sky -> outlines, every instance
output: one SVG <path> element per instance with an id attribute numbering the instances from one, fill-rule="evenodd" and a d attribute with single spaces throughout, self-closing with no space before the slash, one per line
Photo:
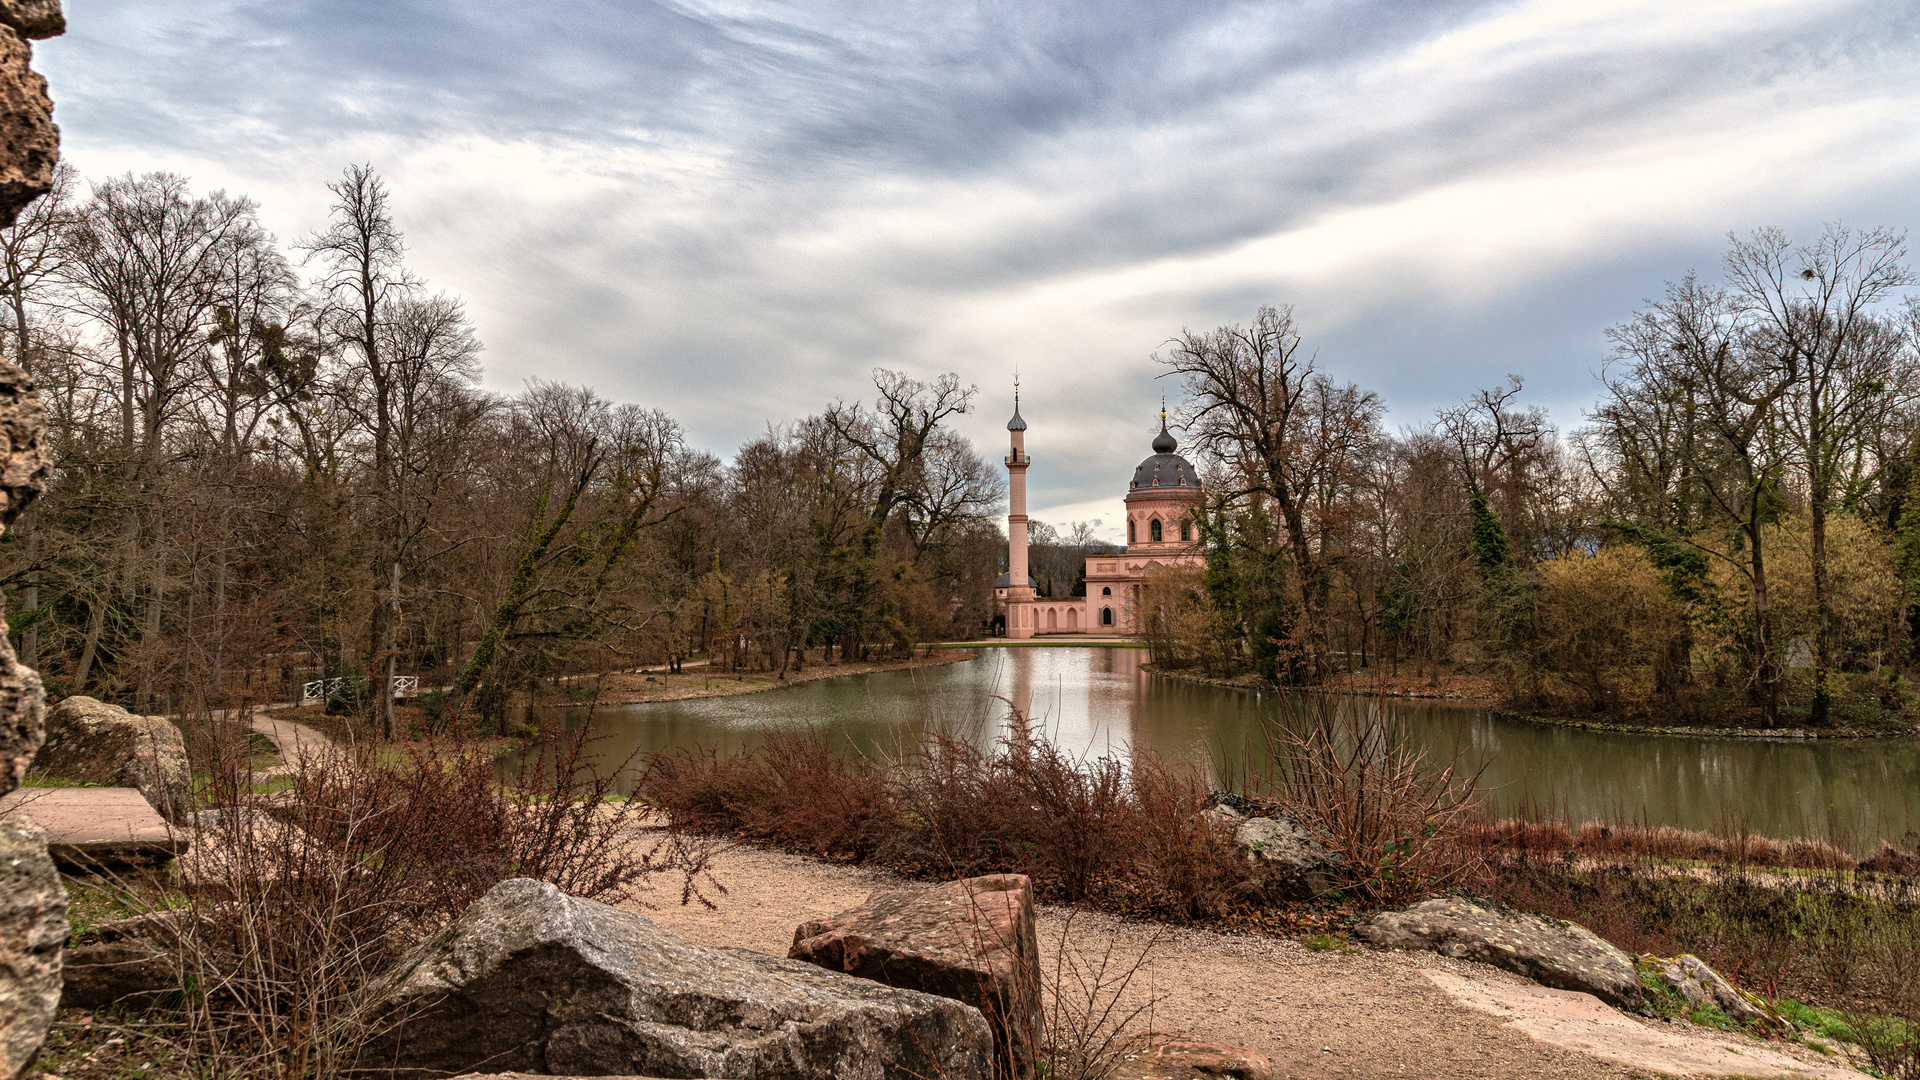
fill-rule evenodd
<path id="1" fill-rule="evenodd" d="M 1694 266 L 1713 276 L 1729 235 L 1771 225 L 1810 238 L 1827 222 L 1907 227 L 1920 222 L 1920 6 L 1908 0 L 1371 0 L 1275 2 L 845 3 L 412 0 L 67 0 L 69 34 L 34 46 L 54 99 L 66 157 L 88 177 L 166 169 L 260 201 L 264 223 L 290 244 L 322 225 L 341 168 L 366 161 L 386 177 L 416 271 L 465 302 L 486 346 L 487 386 L 511 394 L 533 377 L 590 385 L 611 399 L 667 409 L 697 445 L 724 457 L 764 429 L 870 393 L 877 366 L 930 378 L 951 370 L 980 391 L 961 427 L 990 459 L 1003 454 L 1015 370 L 1028 429 L 1030 512 L 1051 523 L 1098 519 L 1116 539 L 1125 485 L 1158 424 L 1160 351 L 1175 334 L 1249 321 L 1262 304 L 1291 305 L 1321 371 L 1380 392 L 1394 429 L 1421 427 L 1439 409 L 1515 373 L 1563 430 L 1579 426 L 1607 348 L 1603 331 Z"/>

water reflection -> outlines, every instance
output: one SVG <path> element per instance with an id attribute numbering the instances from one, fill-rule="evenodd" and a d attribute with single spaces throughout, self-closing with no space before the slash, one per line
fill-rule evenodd
<path id="1" fill-rule="evenodd" d="M 1145 652 L 1130 649 L 1022 648 L 983 650 L 978 660 L 944 667 L 819 681 L 793 689 L 735 697 L 600 708 L 593 721 L 607 756 L 700 745 L 726 752 L 758 744 L 768 731 L 818 726 L 847 753 L 891 754 L 927 726 L 938 726 L 984 746 L 1002 735 L 1009 703 L 1035 718 L 1060 745 L 1086 755 L 1150 750 L 1170 760 L 1214 771 L 1238 769 L 1246 751 L 1263 745 L 1264 726 L 1282 712 L 1276 695 L 1222 689 L 1151 676 L 1140 670 Z M 1470 769 L 1482 765 L 1498 811 L 1709 828 L 1739 819 L 1766 834 L 1836 837 L 1858 851 L 1884 838 L 1899 839 L 1920 822 L 1920 744 L 1911 739 L 1792 742 L 1644 737 L 1496 721 L 1480 710 L 1441 703 L 1390 701 L 1390 715 L 1440 757 L 1459 750 Z"/>

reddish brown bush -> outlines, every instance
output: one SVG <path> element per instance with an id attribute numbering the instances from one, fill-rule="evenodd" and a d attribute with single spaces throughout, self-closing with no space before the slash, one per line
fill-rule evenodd
<path id="1" fill-rule="evenodd" d="M 1224 915 L 1250 870 L 1234 853 L 1230 838 L 1204 814 L 1211 792 L 1197 776 L 1177 773 L 1150 755 L 1082 760 L 1062 750 L 1017 718 L 1012 735 L 987 749 L 945 733 L 929 733 L 901 756 L 886 762 L 838 757 L 818 731 L 782 736 L 757 749 L 726 756 L 703 750 L 656 754 L 646 765 L 637 792 L 682 829 L 735 835 L 834 858 L 879 863 L 913 875 L 949 878 L 999 872 L 1028 873 L 1044 897 L 1074 903 L 1086 902 L 1185 920 Z"/>

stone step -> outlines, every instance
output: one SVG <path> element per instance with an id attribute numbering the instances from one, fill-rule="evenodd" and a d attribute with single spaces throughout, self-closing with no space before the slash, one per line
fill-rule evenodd
<path id="1" fill-rule="evenodd" d="M 64 868 L 96 868 L 156 867 L 188 851 L 189 839 L 185 832 L 171 828 L 138 789 L 121 787 L 29 788 L 20 788 L 0 799 L 0 813 L 19 812 L 46 831 L 50 856 Z"/>

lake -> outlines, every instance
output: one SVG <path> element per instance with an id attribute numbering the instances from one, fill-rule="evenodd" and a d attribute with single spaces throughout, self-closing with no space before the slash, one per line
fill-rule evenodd
<path id="1" fill-rule="evenodd" d="M 1009 701 L 1040 722 L 1057 743 L 1088 756 L 1142 750 L 1213 771 L 1237 768 L 1243 751 L 1264 745 L 1262 732 L 1285 711 L 1282 696 L 1199 685 L 1143 672 L 1144 649 L 1028 647 L 983 649 L 974 661 L 931 668 L 822 680 L 784 690 L 710 699 L 601 707 L 591 719 L 604 757 L 701 745 L 729 751 L 757 744 L 765 731 L 817 726 L 848 753 L 886 753 L 933 724 L 985 745 L 1004 734 Z M 1626 735 L 1498 720 L 1482 709 L 1441 702 L 1389 698 L 1390 716 L 1442 759 L 1458 748 L 1471 769 L 1485 765 L 1482 782 L 1500 813 L 1708 828 L 1740 822 L 1765 835 L 1833 838 L 1854 851 L 1871 851 L 1881 838 L 1899 841 L 1920 826 L 1920 739 L 1771 741 Z M 1368 707 L 1361 699 L 1345 699 L 1347 710 Z M 583 723 L 585 710 L 575 710 L 569 720 Z"/>

